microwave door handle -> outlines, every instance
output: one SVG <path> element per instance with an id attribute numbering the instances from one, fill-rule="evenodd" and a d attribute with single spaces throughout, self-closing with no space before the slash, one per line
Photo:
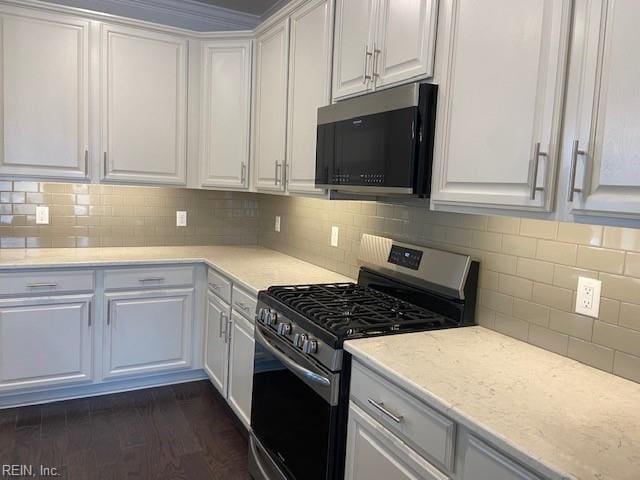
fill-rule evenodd
<path id="1" fill-rule="evenodd" d="M 272 355 L 293 371 L 301 375 L 313 383 L 326 387 L 330 387 L 331 383 L 330 379 L 315 373 L 301 366 L 272 345 L 267 338 L 263 335 L 258 326 L 256 327 L 255 332 L 256 340 L 260 342 Z"/>

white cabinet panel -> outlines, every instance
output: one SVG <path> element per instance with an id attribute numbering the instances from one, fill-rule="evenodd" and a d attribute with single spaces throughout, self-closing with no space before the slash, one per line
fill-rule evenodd
<path id="1" fill-rule="evenodd" d="M 187 41 L 181 37 L 147 30 L 102 24 L 102 70 L 101 77 L 102 99 L 102 133 L 104 178 L 110 180 L 145 183 L 175 184 L 182 185 L 186 183 Z"/>
<path id="2" fill-rule="evenodd" d="M 469 436 L 466 448 L 463 454 L 462 480 L 540 480 L 538 477 L 527 471 L 498 452 L 474 437 Z"/>
<path id="3" fill-rule="evenodd" d="M 205 187 L 248 188 L 249 137 L 251 86 L 251 40 L 237 39 L 226 39 L 203 42 L 202 49 L 202 69 L 201 103 L 202 107 L 200 149 L 200 183 Z"/>
<path id="4" fill-rule="evenodd" d="M 376 87 L 387 86 L 404 82 L 412 78 L 421 78 L 431 76 L 433 72 L 434 52 L 438 1 L 434 0 L 381 0 L 378 31 L 373 61 Z"/>
<path id="5" fill-rule="evenodd" d="M 54 386 L 92 380 L 92 303 L 93 295 L 51 297 L 0 300 L 0 392 L 17 389 Z"/>
<path id="6" fill-rule="evenodd" d="M 105 293 L 106 309 L 106 317 L 104 349 L 104 378 L 126 375 L 151 373 L 191 367 L 192 328 L 193 320 L 193 288 L 184 289 L 115 293 Z"/>
<path id="7" fill-rule="evenodd" d="M 363 93 L 373 88 L 372 75 L 372 60 L 375 36 L 378 0 L 336 0 L 335 38 L 333 73 L 333 96 L 335 100 Z"/>
<path id="8" fill-rule="evenodd" d="M 573 73 L 577 78 L 574 84 L 580 86 L 577 133 L 572 140 L 577 142 L 571 158 L 576 164 L 575 188 L 582 191 L 574 192 L 573 213 L 640 218 L 640 118 L 637 113 L 640 109 L 640 64 L 637 59 L 635 46 L 640 43 L 640 31 L 636 22 L 640 15 L 640 3 L 632 0 L 595 0 L 590 2 L 579 2 L 581 22 L 577 25 L 576 48 L 582 43 L 581 58 L 583 62 L 577 65 Z"/>
<path id="9" fill-rule="evenodd" d="M 223 302 L 209 290 L 207 296 L 207 304 L 205 334 L 205 353 L 204 368 L 213 384 L 219 391 L 223 397 L 227 396 L 228 383 L 229 345 L 227 340 L 228 334 L 227 330 L 230 311 L 229 306 Z"/>
<path id="10" fill-rule="evenodd" d="M 229 367 L 228 400 L 231 407 L 247 428 L 250 424 L 254 355 L 254 326 L 240 314 L 233 312 L 229 326 Z"/>
<path id="11" fill-rule="evenodd" d="M 256 38 L 256 66 L 255 113 L 253 155 L 256 187 L 262 189 L 284 191 L 286 131 L 289 34 L 289 20 L 286 19 L 261 34 Z"/>
<path id="12" fill-rule="evenodd" d="M 316 142 L 317 130 L 317 108 L 330 104 L 331 98 L 330 91 L 331 85 L 330 76 L 331 68 L 333 12 L 331 0 L 317 0 L 307 4 L 292 14 L 290 20 L 289 102 L 288 112 L 286 177 L 288 190 L 292 192 L 304 192 L 323 193 L 322 189 L 315 189 Z"/>
<path id="13" fill-rule="evenodd" d="M 3 6 L 0 12 L 0 97 L 2 112 L 0 119 L 0 141 L 2 145 L 0 152 L 0 175 L 80 179 L 88 176 L 88 127 L 89 21 L 67 16 L 61 16 Z"/>
<path id="14" fill-rule="evenodd" d="M 441 5 L 438 70 L 443 73 L 439 103 L 434 165 L 433 205 L 449 204 L 517 208 L 523 210 L 550 210 L 554 192 L 556 160 L 572 2 L 568 0 L 489 0 L 481 2 L 473 0 L 442 0 Z"/>

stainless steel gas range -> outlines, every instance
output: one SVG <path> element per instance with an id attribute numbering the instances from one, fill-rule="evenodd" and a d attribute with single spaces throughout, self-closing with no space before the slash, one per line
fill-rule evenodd
<path id="1" fill-rule="evenodd" d="M 428 330 L 463 327 L 474 324 L 478 266 L 469 256 L 398 242 L 385 238 L 363 234 L 359 255 L 361 266 L 357 283 L 275 286 L 259 293 L 256 317 L 255 347 L 249 464 L 250 474 L 257 480 L 335 480 L 343 478 L 350 368 L 351 357 L 342 349 L 344 340 Z"/>

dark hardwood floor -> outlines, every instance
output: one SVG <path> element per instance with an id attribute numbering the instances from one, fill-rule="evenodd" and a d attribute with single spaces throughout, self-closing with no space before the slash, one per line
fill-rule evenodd
<path id="1" fill-rule="evenodd" d="M 5 410 L 0 410 L 0 464 L 25 464 L 34 466 L 34 472 L 38 472 L 41 465 L 58 468 L 63 479 L 96 480 L 152 479 L 165 480 L 248 479 L 247 464 L 247 442 L 231 413 L 207 380 L 190 383 Z"/>

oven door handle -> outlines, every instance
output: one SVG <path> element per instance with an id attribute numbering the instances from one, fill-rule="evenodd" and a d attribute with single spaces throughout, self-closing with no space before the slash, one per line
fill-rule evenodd
<path id="1" fill-rule="evenodd" d="M 301 366 L 271 344 L 258 327 L 255 330 L 256 339 L 273 355 L 290 369 L 312 382 L 325 387 L 331 387 L 331 379 L 315 373 Z"/>

